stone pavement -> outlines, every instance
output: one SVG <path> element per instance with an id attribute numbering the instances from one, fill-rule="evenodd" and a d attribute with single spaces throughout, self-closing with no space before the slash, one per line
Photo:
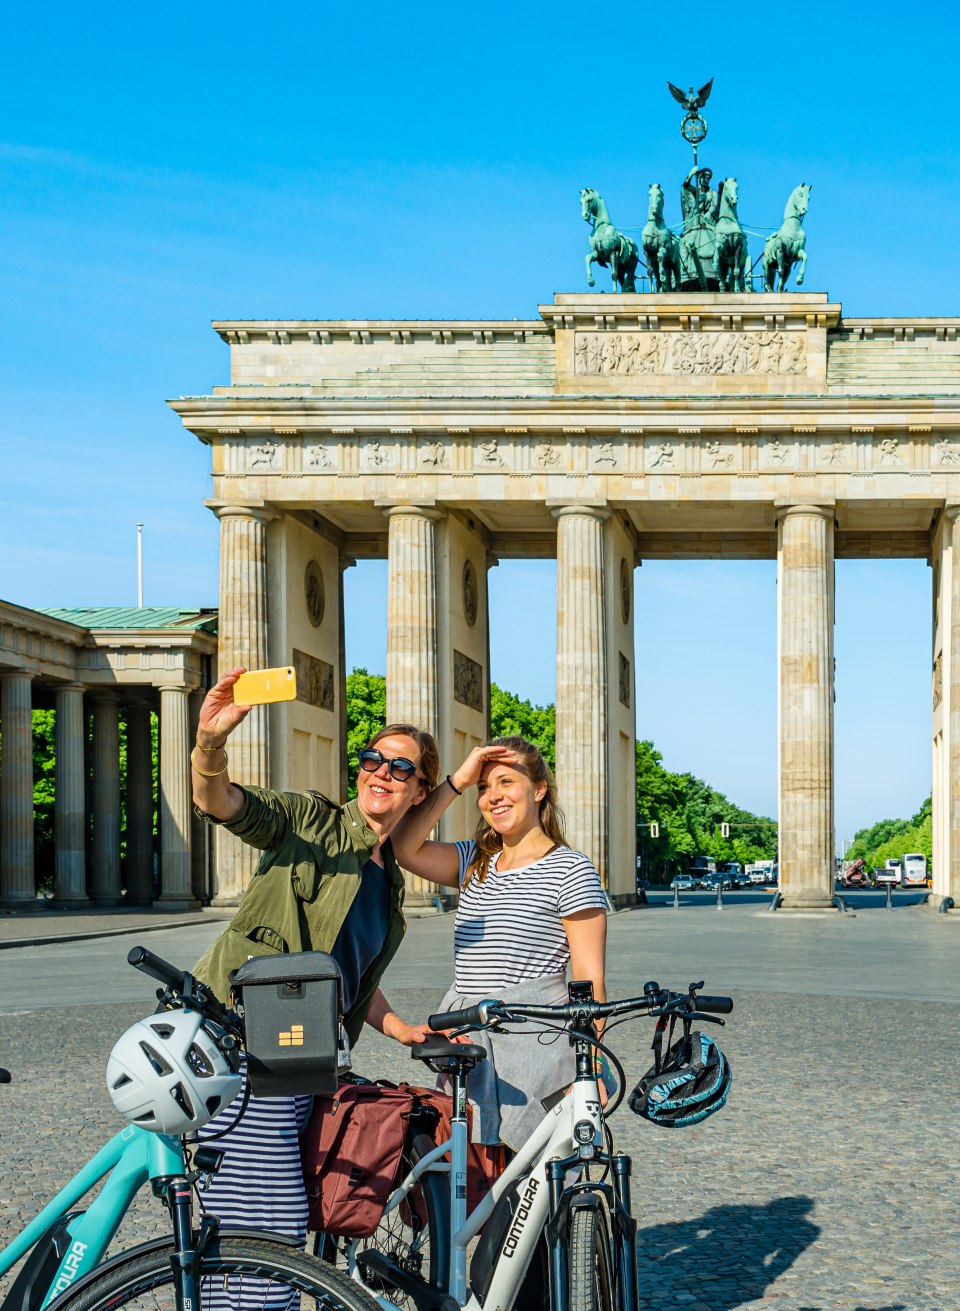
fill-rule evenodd
<path id="1" fill-rule="evenodd" d="M 656 1129 L 621 1109 L 611 1121 L 618 1143 L 634 1155 L 634 1210 L 638 1218 L 642 1311 L 958 1311 L 960 1307 L 960 1181 L 953 1128 L 960 1077 L 960 930 L 956 921 L 915 909 L 803 921 L 760 915 L 746 904 L 719 912 L 708 906 L 623 913 L 610 920 L 610 995 L 634 994 L 650 976 L 671 987 L 704 977 L 708 991 L 733 993 L 737 1005 L 719 1039 L 732 1060 L 735 1082 L 728 1108 L 701 1126 L 674 1132 Z M 149 1010 L 150 982 L 122 965 L 128 940 L 6 952 L 0 956 L 0 1063 L 12 1067 L 17 1082 L 0 1093 L 0 1242 L 10 1234 L 119 1123 L 102 1088 L 106 1056 L 120 1030 Z M 386 982 L 387 994 L 400 1012 L 414 1019 L 434 1008 L 450 974 L 452 916 L 416 920 Z M 405 1050 L 370 1032 L 356 1055 L 362 1073 L 408 1078 L 415 1070 Z M 145 939 L 153 949 L 184 964 L 195 958 L 218 928 L 203 924 Z M 649 1065 L 649 1023 L 638 1021 L 616 1030 L 614 1043 L 633 1080 Z M 144 1196 L 126 1223 L 127 1242 L 163 1227 L 155 1202 Z"/>
<path id="2" fill-rule="evenodd" d="M 225 922 L 232 918 L 233 909 L 207 909 L 190 912 L 171 912 L 158 908 L 70 911 L 45 909 L 24 913 L 0 913 L 0 950 L 13 947 L 36 946 L 98 937 L 119 936 L 131 933 L 180 928 L 191 925 Z"/>

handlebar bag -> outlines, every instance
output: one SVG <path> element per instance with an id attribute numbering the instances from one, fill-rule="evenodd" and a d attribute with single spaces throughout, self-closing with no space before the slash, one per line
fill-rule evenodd
<path id="1" fill-rule="evenodd" d="M 315 951 L 254 957 L 248 960 L 234 972 L 232 986 L 244 1016 L 248 1078 L 253 1096 L 262 1097 L 335 1093 L 337 1088 L 340 1023 L 343 1011 L 341 972 L 335 959 L 328 953 Z"/>

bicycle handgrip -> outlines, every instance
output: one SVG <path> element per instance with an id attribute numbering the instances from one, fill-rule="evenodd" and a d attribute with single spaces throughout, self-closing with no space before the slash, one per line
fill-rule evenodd
<path id="1" fill-rule="evenodd" d="M 696 1008 L 701 1011 L 709 1013 L 727 1014 L 733 1011 L 733 998 L 721 996 L 706 996 L 698 994 L 696 998 Z"/>
<path id="2" fill-rule="evenodd" d="M 480 1004 L 463 1009 L 430 1015 L 427 1021 L 428 1027 L 434 1031 L 439 1031 L 473 1025 L 478 1025 L 484 1022 L 483 1008 Z"/>
<path id="3" fill-rule="evenodd" d="M 183 971 L 157 956 L 145 947 L 137 946 L 129 951 L 127 959 L 129 964 L 178 992 L 182 992 L 185 985 L 185 979 Z"/>

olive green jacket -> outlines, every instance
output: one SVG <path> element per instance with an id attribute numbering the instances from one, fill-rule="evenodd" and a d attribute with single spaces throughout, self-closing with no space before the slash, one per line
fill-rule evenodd
<path id="1" fill-rule="evenodd" d="M 221 826 L 264 853 L 230 925 L 203 955 L 193 971 L 223 1001 L 229 996 L 229 974 L 250 957 L 313 950 L 330 952 L 360 886 L 362 869 L 379 839 L 362 816 L 356 799 L 341 807 L 316 792 L 282 793 L 251 787 L 243 789 L 246 799 L 239 815 Z M 351 1044 L 355 1044 L 380 980 L 406 932 L 402 911 L 404 882 L 388 839 L 380 849 L 392 893 L 391 915 L 384 947 L 361 979 L 357 998 L 344 1020 Z M 209 824 L 221 823 L 198 808 L 196 813 Z"/>

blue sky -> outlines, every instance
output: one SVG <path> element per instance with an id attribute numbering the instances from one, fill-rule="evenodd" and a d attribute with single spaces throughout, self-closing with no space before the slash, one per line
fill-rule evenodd
<path id="1" fill-rule="evenodd" d="M 677 194 L 689 157 L 664 80 L 697 85 L 716 77 L 702 162 L 739 178 L 741 217 L 761 228 L 775 224 L 795 183 L 811 181 L 807 290 L 827 290 L 851 314 L 957 314 L 960 234 L 952 92 L 959 21 L 951 4 L 883 5 L 804 4 L 793 27 L 764 7 L 742 10 L 742 35 L 724 44 L 705 21 L 701 52 L 650 30 L 644 5 L 602 11 L 585 4 L 289 5 L 54 4 L 8 8 L 0 64 L 0 316 L 3 460 L 0 493 L 0 596 L 28 606 L 135 602 L 135 523 L 145 522 L 145 600 L 155 604 L 212 604 L 216 597 L 217 525 L 207 510 L 208 455 L 162 404 L 167 396 L 206 392 L 227 377 L 227 350 L 208 326 L 213 317 L 528 317 L 556 291 L 584 290 L 579 188 L 596 186 L 620 227 L 642 226 L 648 182 L 664 182 L 669 223 L 679 219 Z M 775 575 L 772 563 L 651 563 L 637 573 L 639 732 L 657 742 L 669 767 L 697 772 L 742 804 L 773 814 L 776 806 Z M 910 814 L 929 790 L 929 572 L 924 562 L 840 562 L 837 567 L 837 837 L 886 814 Z M 493 678 L 538 702 L 553 699 L 554 569 L 549 562 L 504 562 L 491 574 Z M 348 573 L 348 661 L 383 669 L 386 623 L 357 617 L 384 614 L 385 570 L 373 562 Z"/>

